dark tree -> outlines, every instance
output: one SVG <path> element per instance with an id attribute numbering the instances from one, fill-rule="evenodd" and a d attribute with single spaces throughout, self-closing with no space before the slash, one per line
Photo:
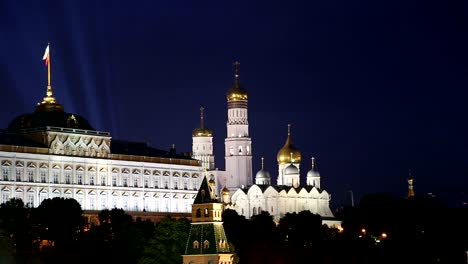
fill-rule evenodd
<path id="1" fill-rule="evenodd" d="M 3 232 L 5 239 L 10 240 L 12 245 L 15 250 L 16 259 L 19 261 L 23 261 L 26 259 L 37 250 L 37 243 L 35 243 L 35 234 L 34 234 L 29 216 L 30 214 L 30 208 L 26 208 L 22 200 L 14 198 L 0 205 L 0 230 Z"/>
<path id="2" fill-rule="evenodd" d="M 182 255 L 184 252 L 190 229 L 190 221 L 184 218 L 178 220 L 168 217 L 166 217 L 156 224 L 153 237 L 150 240 L 147 246 L 143 251 L 143 255 L 138 262 L 140 264 L 177 264 L 182 263 Z"/>

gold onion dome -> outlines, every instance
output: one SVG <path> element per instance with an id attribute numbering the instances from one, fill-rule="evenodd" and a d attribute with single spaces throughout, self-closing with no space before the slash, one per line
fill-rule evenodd
<path id="1" fill-rule="evenodd" d="M 230 101 L 242 100 L 246 100 L 248 99 L 248 95 L 246 90 L 240 85 L 239 76 L 239 66 L 240 64 L 238 61 L 234 62 L 235 72 L 235 82 L 233 86 L 228 89 L 227 96 L 227 100 Z"/>
<path id="2" fill-rule="evenodd" d="M 291 134 L 291 126 L 292 125 L 288 124 L 288 134 L 287 139 L 284 145 L 279 151 L 277 155 L 277 160 L 279 164 L 300 163 L 301 161 L 301 154 L 299 150 L 292 145 Z"/>
<path id="3" fill-rule="evenodd" d="M 200 127 L 193 130 L 192 135 L 194 137 L 212 137 L 213 135 L 213 134 L 212 130 L 205 127 L 204 124 L 204 107 L 201 107 L 200 110 L 201 115 L 200 116 Z"/>
<path id="4" fill-rule="evenodd" d="M 222 190 L 222 195 L 230 195 L 230 193 L 229 189 L 226 188 L 226 185 Z"/>
<path id="5" fill-rule="evenodd" d="M 212 137 L 213 134 L 211 129 L 205 128 L 195 128 L 192 133 L 192 136 L 195 137 Z"/>

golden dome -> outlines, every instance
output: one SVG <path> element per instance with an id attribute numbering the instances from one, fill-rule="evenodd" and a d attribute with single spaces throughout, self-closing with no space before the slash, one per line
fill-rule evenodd
<path id="1" fill-rule="evenodd" d="M 197 128 L 193 130 L 192 135 L 194 137 L 212 137 L 213 134 L 211 129 L 206 128 Z"/>
<path id="2" fill-rule="evenodd" d="M 240 86 L 239 75 L 239 68 L 240 64 L 238 61 L 234 62 L 235 72 L 235 81 L 234 86 L 230 87 L 228 90 L 227 95 L 227 99 L 228 101 L 247 100 L 248 96 L 247 92 L 244 88 Z"/>
<path id="3" fill-rule="evenodd" d="M 227 93 L 227 100 L 230 101 L 242 100 L 246 100 L 248 99 L 248 95 L 246 90 L 242 87 L 240 85 L 237 80 L 236 83 L 236 84 L 230 88 L 229 89 Z"/>
<path id="4" fill-rule="evenodd" d="M 222 195 L 230 195 L 230 191 L 226 188 L 226 185 L 222 190 Z"/>
<path id="5" fill-rule="evenodd" d="M 212 137 L 213 135 L 213 134 L 212 130 L 205 127 L 204 124 L 204 107 L 201 107 L 200 110 L 200 127 L 193 130 L 192 135 L 194 137 Z"/>
<path id="6" fill-rule="evenodd" d="M 299 150 L 292 145 L 291 140 L 291 136 L 290 129 L 291 125 L 288 125 L 288 134 L 287 139 L 284 145 L 279 151 L 277 155 L 277 160 L 279 164 L 301 163 L 301 154 Z"/>

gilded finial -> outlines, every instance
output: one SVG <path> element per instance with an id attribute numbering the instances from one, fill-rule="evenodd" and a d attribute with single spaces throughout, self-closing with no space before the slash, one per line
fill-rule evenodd
<path id="1" fill-rule="evenodd" d="M 313 170 L 315 166 L 315 159 L 313 156 L 311 159 L 311 169 Z"/>
<path id="2" fill-rule="evenodd" d="M 264 167 L 264 157 L 261 157 L 261 168 L 263 171 Z"/>

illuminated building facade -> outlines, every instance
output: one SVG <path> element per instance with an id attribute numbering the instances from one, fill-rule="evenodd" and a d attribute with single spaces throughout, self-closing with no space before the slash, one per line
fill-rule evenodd
<path id="1" fill-rule="evenodd" d="M 52 93 L 50 84 L 47 89 L 47 95 L 42 102 L 37 105 L 33 113 L 24 114 L 14 119 L 6 129 L 0 131 L 0 203 L 7 201 L 11 198 L 21 198 L 27 206 L 36 207 L 45 199 L 57 197 L 74 198 L 79 202 L 83 210 L 90 211 L 117 208 L 122 208 L 128 212 L 150 213 L 155 212 L 190 214 L 192 204 L 198 189 L 203 171 L 199 161 L 177 154 L 174 148 L 169 151 L 155 149 L 144 143 L 113 140 L 110 133 L 95 130 L 86 119 L 76 114 L 66 113 L 63 106 L 57 102 Z"/>

